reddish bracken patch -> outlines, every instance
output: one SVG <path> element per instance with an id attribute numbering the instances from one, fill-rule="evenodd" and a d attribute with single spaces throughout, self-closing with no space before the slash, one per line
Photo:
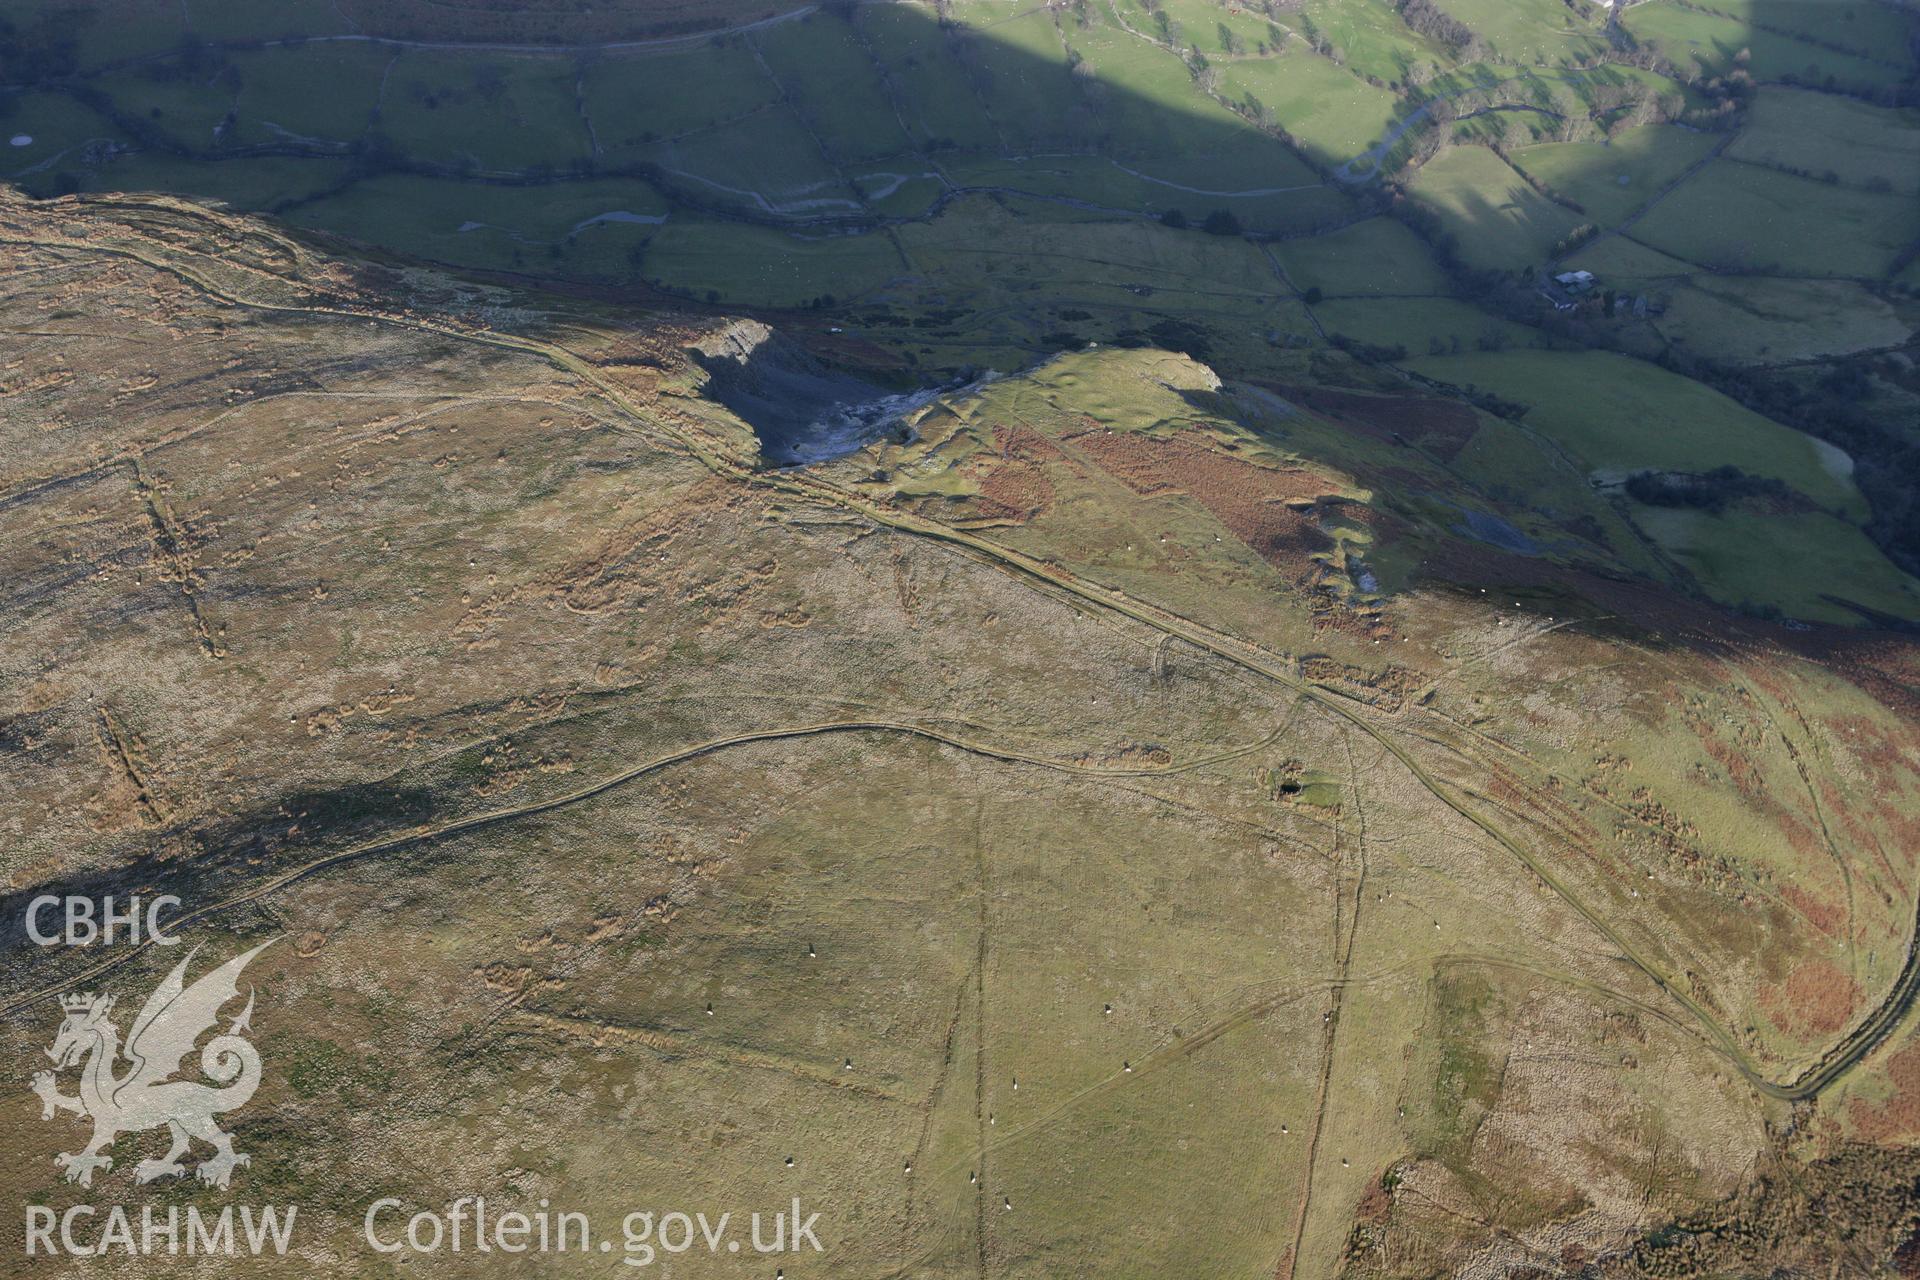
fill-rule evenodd
<path id="1" fill-rule="evenodd" d="M 1310 553 L 1328 548 L 1332 540 L 1304 513 L 1316 500 L 1339 493 L 1339 486 L 1328 476 L 1306 469 L 1279 470 L 1236 459 L 1206 445 L 1177 437 L 1159 439 L 1100 430 L 1072 437 L 1072 445 L 1136 493 L 1149 496 L 1182 492 L 1199 502 L 1238 538 L 1268 561 L 1298 578 L 1314 571 Z"/>
<path id="2" fill-rule="evenodd" d="M 1804 1035 L 1830 1035 L 1844 1028 L 1850 1021 L 1862 995 L 1857 983 L 1831 961 L 1820 959 L 1801 964 L 1794 969 L 1783 986 L 1767 985 L 1761 989 L 1760 1001 L 1776 1025 L 1789 1032 Z"/>
<path id="3" fill-rule="evenodd" d="M 1889 708 L 1901 713 L 1909 723 L 1920 723 L 1920 646 L 1910 634 L 1858 632 L 1835 628 L 1822 628 L 1811 632 L 1778 634 L 1782 646 L 1811 658 L 1857 684 Z"/>
<path id="4" fill-rule="evenodd" d="M 1879 724 L 1865 717 L 1850 715 L 1833 716 L 1827 723 L 1828 728 L 1843 739 L 1846 745 L 1869 771 L 1875 787 L 1883 789 L 1904 786 L 1920 777 L 1920 752 L 1911 735 L 1894 736 Z"/>
<path id="5" fill-rule="evenodd" d="M 1354 1218 L 1356 1222 L 1376 1225 L 1384 1223 L 1390 1218 L 1393 1205 L 1391 1196 L 1384 1185 L 1384 1177 L 1369 1184 L 1354 1210 Z"/>
<path id="6" fill-rule="evenodd" d="M 1881 1142 L 1910 1138 L 1920 1133 L 1920 1043 L 1909 1043 L 1887 1061 L 1886 1074 L 1895 1091 L 1886 1101 L 1874 1104 L 1856 1096 L 1850 1100 L 1847 1115 L 1859 1137 L 1868 1141 Z"/>
<path id="7" fill-rule="evenodd" d="M 1837 938 L 1841 936 L 1845 919 L 1845 910 L 1841 905 L 1814 896 L 1798 885 L 1790 884 L 1781 887 L 1780 896 L 1800 913 L 1816 928 L 1830 936 Z"/>
<path id="8" fill-rule="evenodd" d="M 1052 485 L 1041 466 L 1024 459 L 1009 459 L 994 466 L 981 484 L 978 505 L 986 518 L 1016 523 L 1026 523 L 1051 505 L 1054 493 Z"/>
<path id="9" fill-rule="evenodd" d="M 1049 460 L 1059 460 L 1063 456 L 1055 444 L 1031 429 L 1023 426 L 1009 427 L 1002 425 L 993 428 L 993 438 L 997 453 L 980 485 L 980 492 L 975 504 L 986 518 L 1024 524 L 1051 507 L 1055 491 L 1042 463 Z"/>
<path id="10" fill-rule="evenodd" d="M 1445 461 L 1452 461 L 1478 429 L 1478 419 L 1471 407 L 1454 400 L 1420 396 L 1359 394 L 1316 387 L 1264 384 L 1282 396 L 1303 405 L 1320 416 L 1391 443 L 1415 444 Z"/>
<path id="11" fill-rule="evenodd" d="M 1729 744 L 1719 737 L 1716 724 L 1700 719 L 1688 718 L 1686 722 L 1700 742 L 1704 750 L 1721 768 L 1738 791 L 1750 800 L 1767 800 L 1771 794 L 1755 769 L 1748 753 L 1736 744 Z"/>

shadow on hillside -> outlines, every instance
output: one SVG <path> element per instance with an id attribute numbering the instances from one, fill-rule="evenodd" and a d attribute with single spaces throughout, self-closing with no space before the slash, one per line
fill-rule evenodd
<path id="1" fill-rule="evenodd" d="M 1173 209 L 1196 226 L 1219 210 L 1248 230 L 1300 233 L 1352 216 L 1343 188 L 1321 176 L 1347 156 L 1294 151 L 1277 126 L 1239 117 L 1204 92 L 1214 75 L 1201 59 L 1190 65 L 1160 32 L 1130 33 L 1092 6 L 1016 9 L 981 28 L 942 20 L 920 5 L 792 7 L 745 31 L 489 50 L 418 47 L 347 29 L 291 34 L 257 7 L 207 2 L 193 8 L 199 31 L 150 26 L 108 41 L 111 4 L 78 28 L 18 23 L 13 79 L 36 89 L 13 95 L 10 127 L 37 141 L 8 176 L 39 196 L 77 189 L 159 189 L 223 199 L 239 208 L 310 216 L 310 224 L 386 247 L 441 257 L 460 265 L 510 265 L 567 275 L 569 245 L 593 213 L 559 223 L 539 217 L 586 187 L 619 210 L 669 203 L 677 216 L 794 227 L 860 228 L 931 216 L 962 192 L 1017 194 L 1087 211 L 1155 217 Z M 500 229 L 499 262 L 476 263 L 457 237 L 483 244 Z M 645 241 L 645 233 L 613 222 L 591 228 L 601 238 Z M 405 176 L 448 185 L 437 193 L 395 189 Z M 1031 36 L 1060 52 L 1047 57 L 1019 41 Z M 1161 90 L 1157 98 L 1130 87 L 1136 75 Z M 399 16 L 384 26 L 415 33 L 415 23 Z M 543 211 L 529 190 L 556 196 Z"/>
<path id="2" fill-rule="evenodd" d="M 1227 373 L 1255 373 L 1268 348 L 1221 342 L 1221 321 L 1185 316 L 1146 270 L 1178 276 L 1183 258 L 1244 236 L 1285 240 L 1346 227 L 1389 206 L 1377 184 L 1335 176 L 1343 165 L 1378 149 L 1378 137 L 1346 155 L 1285 135 L 1310 130 L 1314 108 L 1239 89 L 1241 68 L 1336 74 L 1365 87 L 1355 56 L 1288 15 L 1222 6 L 1219 34 L 1186 30 L 1147 0 L 1006 8 L 974 27 L 916 4 L 837 4 L 779 10 L 690 0 L 672 16 L 632 0 L 592 27 L 600 44 L 547 45 L 531 15 L 509 33 L 490 18 L 481 40 L 513 38 L 515 48 L 421 47 L 362 31 L 281 29 L 256 6 L 201 0 L 191 9 L 200 31 L 116 23 L 123 6 L 103 5 L 87 28 L 17 22 L 10 119 L 27 143 L 12 177 L 38 194 L 121 187 L 208 196 L 388 251 L 478 270 L 660 290 L 709 305 L 800 304 L 841 316 L 856 304 L 891 312 L 887 290 L 967 234 L 965 253 L 1020 260 L 1000 283 L 1009 310 L 1031 312 L 1024 345 L 1033 353 L 1122 334 L 1078 328 L 1089 295 L 1115 314 L 1164 312 L 1213 346 Z M 767 389 L 720 376 L 714 394 L 735 397 L 778 461 L 805 460 L 789 430 L 874 401 L 826 370 L 789 383 Z M 1550 119 L 1553 75 L 1512 64 L 1521 104 L 1501 102 L 1503 70 L 1460 73 L 1409 136 L 1431 139 L 1515 105 Z M 1507 200 L 1469 189 L 1459 202 L 1458 224 L 1514 251 L 1499 264 L 1519 295 L 1561 246 L 1516 235 Z M 1135 243 L 1100 240 L 1098 252 L 1025 254 L 1007 230 L 1025 226 L 1130 223 L 1148 229 Z M 926 291 L 889 316 L 899 347 L 965 331 L 975 317 Z M 1346 334 L 1313 320 L 1320 334 L 1366 362 L 1420 355 L 1392 335 Z M 1445 229 L 1404 209 L 1462 289 L 1486 304 L 1490 287 L 1448 253 Z M 635 25 L 644 9 L 665 24 L 747 16 L 752 28 L 704 35 L 652 35 Z M 1247 292 L 1317 307 L 1322 289 L 1295 285 L 1276 261 Z M 1470 47 L 1458 32 L 1424 19 L 1398 37 L 1422 48 Z M 393 8 L 390 31 L 429 40 L 445 35 L 412 9 Z M 1625 69 L 1595 72 L 1609 113 L 1629 107 Z M 1531 193 L 1571 223 L 1577 216 L 1546 193 Z M 1196 56 L 1170 47 L 1194 40 L 1219 47 Z M 1372 261 L 1337 265 L 1363 284 Z M 1524 410 L 1480 397 L 1490 411 Z"/>

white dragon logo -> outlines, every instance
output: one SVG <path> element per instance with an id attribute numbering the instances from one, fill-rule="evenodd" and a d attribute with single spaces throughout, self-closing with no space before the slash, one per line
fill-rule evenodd
<path id="1" fill-rule="evenodd" d="M 238 996 L 237 976 L 265 944 L 243 953 L 186 987 L 183 977 L 194 953 L 189 953 L 152 992 L 134 1022 L 123 1052 L 117 1027 L 110 1019 L 114 997 L 75 993 L 60 998 L 66 1015 L 48 1055 L 60 1070 L 81 1064 L 78 1097 L 60 1094 L 54 1070 L 35 1074 L 31 1086 L 42 1102 L 43 1120 L 65 1110 L 94 1121 L 93 1136 L 83 1151 L 55 1156 L 67 1179 L 88 1187 L 96 1170 L 111 1170 L 112 1158 L 106 1151 L 120 1134 L 168 1126 L 172 1144 L 162 1159 L 142 1159 L 133 1170 L 137 1183 L 185 1174 L 181 1158 L 196 1137 L 216 1150 L 194 1170 L 200 1182 L 226 1189 L 234 1169 L 249 1162 L 249 1157 L 234 1150 L 231 1136 L 214 1124 L 213 1115 L 233 1110 L 251 1099 L 261 1079 L 260 1055 L 243 1034 L 250 1031 L 253 997 L 224 1033 L 211 1038 L 200 1052 L 200 1069 L 221 1088 L 190 1080 L 169 1080 L 201 1034 L 214 1025 L 221 1007 Z M 130 1066 L 121 1074 L 115 1068 L 123 1053 Z"/>

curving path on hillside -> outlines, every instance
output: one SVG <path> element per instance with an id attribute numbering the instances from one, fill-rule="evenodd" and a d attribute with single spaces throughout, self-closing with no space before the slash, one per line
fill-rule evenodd
<path id="1" fill-rule="evenodd" d="M 1423 789 L 1512 856 L 1682 1010 L 1701 1038 L 1760 1094 L 1789 1102 L 1812 1099 L 1830 1087 L 1888 1038 L 1920 995 L 1920 950 L 1910 932 L 1903 968 L 1886 993 L 1812 1066 L 1785 1083 L 1769 1079 L 1684 980 L 1640 952 L 1602 912 L 1584 900 L 1566 880 L 1486 813 L 1503 812 L 1491 798 L 1467 787 L 1444 783 L 1425 768 L 1379 711 L 1330 685 L 1298 674 L 1288 660 L 1257 645 L 965 530 L 873 501 L 800 470 L 763 470 L 739 444 L 713 435 L 695 416 L 662 404 L 647 411 L 594 363 L 557 343 L 340 303 L 253 300 L 212 280 L 196 254 L 138 239 L 136 230 L 126 241 L 0 230 L 0 242 L 119 257 L 165 272 L 230 305 L 270 312 L 383 324 L 535 356 L 589 385 L 634 426 L 664 433 L 716 474 L 855 515 L 878 526 L 941 543 L 1046 592 L 1064 595 L 1160 632 L 1287 689 L 1374 740 Z M 872 720 L 767 730 L 699 744 L 569 794 L 519 810 L 496 811 L 339 853 L 287 873 L 232 902 L 248 900 L 343 861 L 550 810 L 591 796 L 658 768 L 739 743 L 854 730 L 912 733 L 996 758 L 1071 768 L 1059 762 L 965 741 L 911 724 Z M 1 1015 L 53 994 L 50 989 L 0 1006 Z M 249 267 L 251 275 L 286 286 L 284 276 Z M 138 953 L 131 951 L 97 971 L 104 972 Z"/>

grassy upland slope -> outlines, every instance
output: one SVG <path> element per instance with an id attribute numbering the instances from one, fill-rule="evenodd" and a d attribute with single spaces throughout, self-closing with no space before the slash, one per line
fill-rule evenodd
<path id="1" fill-rule="evenodd" d="M 302 1200 L 313 1230 L 284 1271 L 336 1275 L 370 1187 L 429 1205 L 451 1179 L 502 1202 L 537 1194 L 613 1219 L 637 1199 L 822 1206 L 823 1272 L 1334 1274 L 1359 1224 L 1413 1264 L 1459 1267 L 1489 1248 L 1614 1250 L 1746 1190 L 1755 1158 L 1799 1160 L 1859 1124 L 1898 1133 L 1906 1081 L 1846 1035 L 1888 997 L 1912 923 L 1913 722 L 1893 695 L 1911 652 L 1888 643 L 1807 649 L 1783 628 L 1735 629 L 1671 593 L 1621 597 L 1627 618 L 1592 609 L 1603 542 L 1556 552 L 1560 588 L 1509 601 L 1453 586 L 1444 561 L 1520 512 L 1494 493 L 1447 525 L 1438 488 L 1492 424 L 1379 388 L 1227 383 L 1187 355 L 1151 350 L 1081 352 L 929 405 L 916 435 L 815 472 L 771 471 L 683 353 L 714 320 L 605 311 L 322 256 L 266 227 L 176 202 L 5 203 L 8 329 L 27 334 L 9 390 L 0 544 L 17 570 L 7 592 L 8 791 L 44 817 L 7 854 L 16 886 L 162 885 L 188 903 L 183 933 L 219 955 L 280 934 L 251 970 L 267 1082 L 237 1131 L 259 1185 Z M 49 989 L 145 990 L 160 956 L 17 949 L 0 1033 L 21 1056 L 45 1043 Z M 48 1160 L 66 1137 L 16 1094 L 10 1194 L 65 1205 Z M 1819 1116 L 1798 1149 L 1774 1145 L 1789 1097 Z M 1849 1247 L 1891 1250 L 1895 1225 L 1862 1212 Z M 1879 1110 L 1830 1107 L 1830 1077 Z M 117 1204 L 132 1185 L 116 1175 L 82 1194 Z M 1387 596 L 1360 581 L 1373 564 L 1400 584 Z M 1226 1206 L 1223 1231 L 1187 1229 Z"/>

